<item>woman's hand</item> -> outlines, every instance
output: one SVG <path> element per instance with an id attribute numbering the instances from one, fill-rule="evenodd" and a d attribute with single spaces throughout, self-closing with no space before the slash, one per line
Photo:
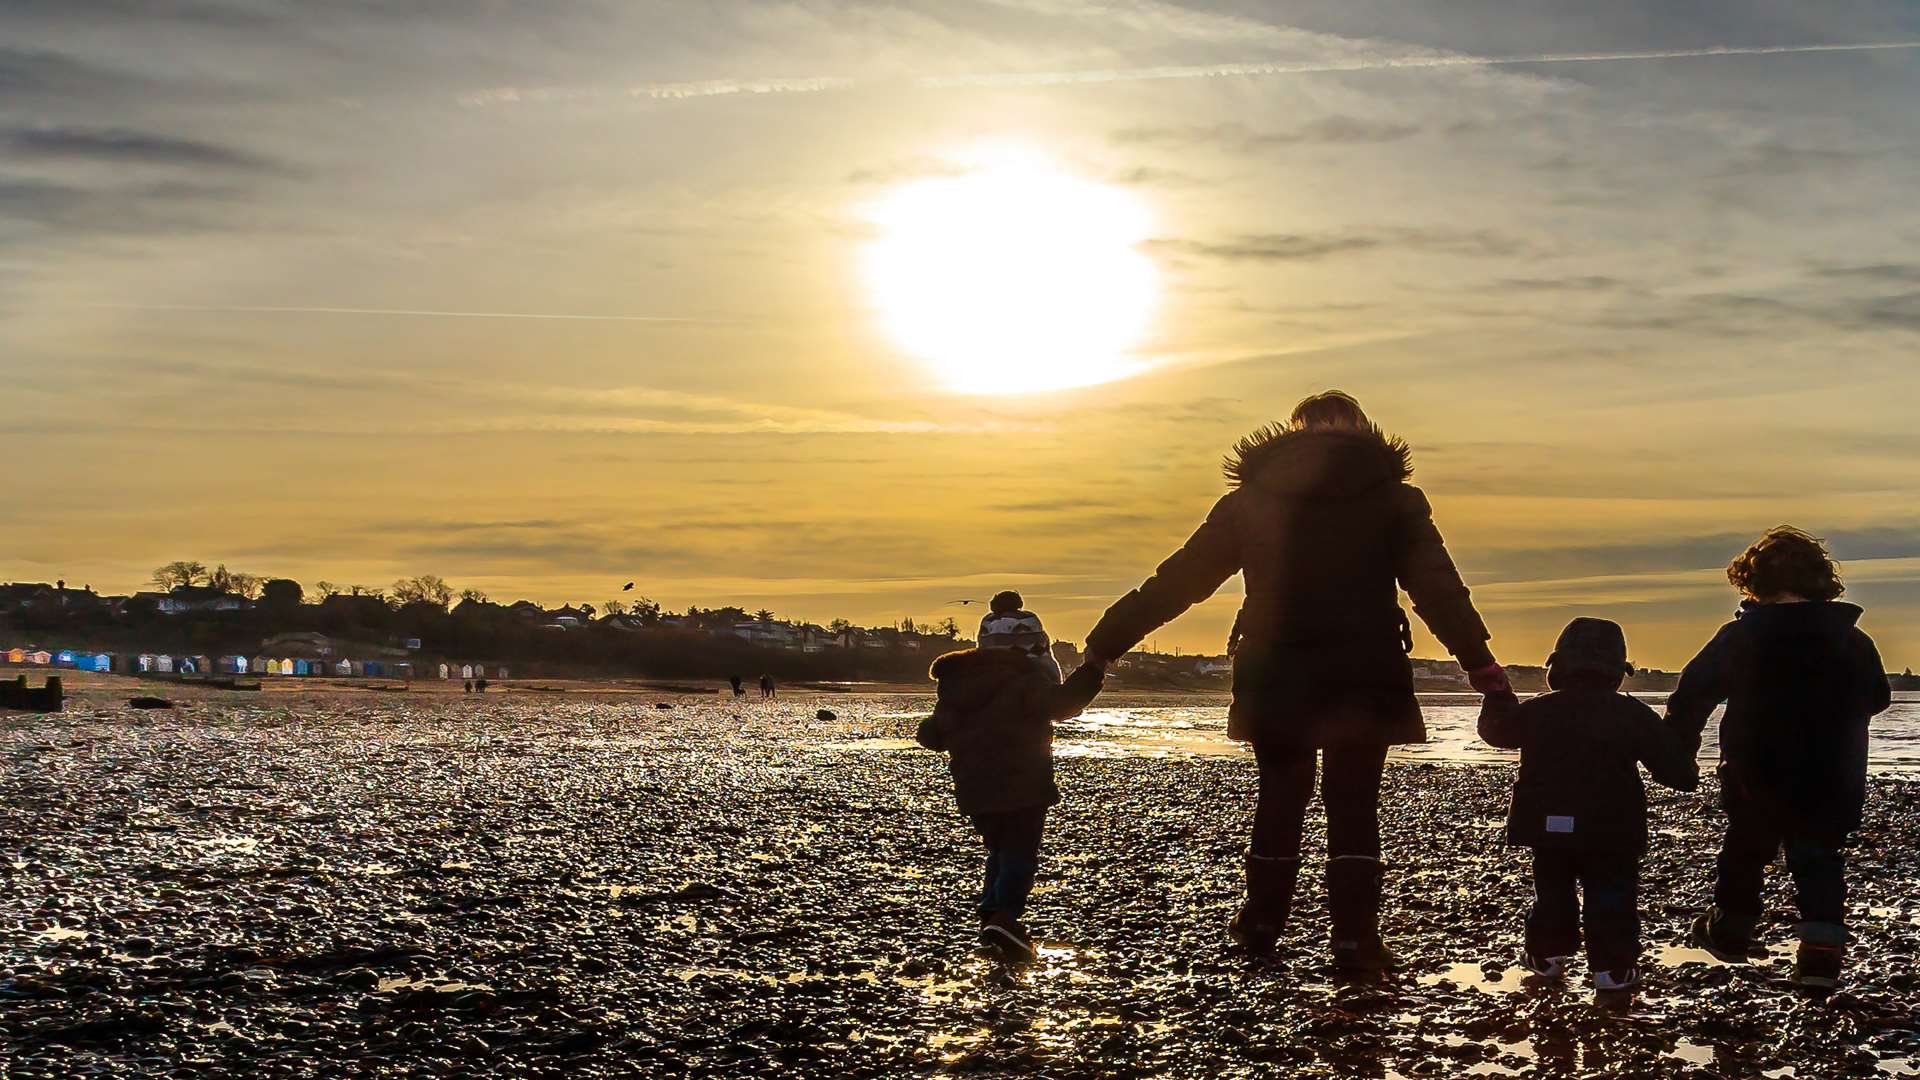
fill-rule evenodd
<path id="1" fill-rule="evenodd" d="M 1503 667 L 1497 661 L 1468 672 L 1469 682 L 1473 689 L 1484 696 L 1503 695 L 1511 695 L 1513 691 Z"/>

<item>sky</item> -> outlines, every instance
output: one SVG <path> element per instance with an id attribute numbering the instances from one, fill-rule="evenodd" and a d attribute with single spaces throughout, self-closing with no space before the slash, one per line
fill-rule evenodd
<path id="1" fill-rule="evenodd" d="M 1058 639 L 1080 640 L 1101 611 L 1182 542 L 1224 488 L 1218 462 L 1234 440 L 1316 391 L 1340 386 L 1413 447 L 1415 473 L 1507 661 L 1538 663 L 1573 615 L 1618 618 L 1640 664 L 1677 668 L 1736 605 L 1721 568 L 1759 530 L 1787 521 L 1829 538 L 1892 668 L 1920 659 L 1920 8 L 1905 3 L 1219 2 L 1052 0 L 766 3 L 9 1 L 0 13 L 0 577 L 136 590 L 159 563 L 186 557 L 254 573 L 377 585 L 424 572 L 507 599 L 601 603 L 626 583 L 672 608 L 734 603 L 816 621 L 970 618 L 951 602 L 1018 587 Z M 902 192 L 932 195 L 905 302 L 874 276 Z M 1239 580 L 1150 639 L 1162 650 L 1219 651 L 1240 596 Z M 939 201 L 1010 161 L 1050 179 L 971 218 Z M 1104 365 L 1112 379 L 1019 393 L 1022 378 Z M 1099 234 L 1061 259 L 1028 238 L 1073 233 Z M 1011 306 L 1033 320 L 1000 332 Z"/>

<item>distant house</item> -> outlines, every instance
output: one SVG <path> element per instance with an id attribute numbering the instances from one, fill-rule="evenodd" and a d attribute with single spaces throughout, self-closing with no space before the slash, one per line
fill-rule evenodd
<path id="1" fill-rule="evenodd" d="M 183 585 L 164 593 L 142 592 L 134 595 L 135 601 L 151 601 L 159 612 L 170 615 L 211 611 L 233 611 L 249 609 L 254 606 L 254 602 L 237 594 L 206 586 Z"/>

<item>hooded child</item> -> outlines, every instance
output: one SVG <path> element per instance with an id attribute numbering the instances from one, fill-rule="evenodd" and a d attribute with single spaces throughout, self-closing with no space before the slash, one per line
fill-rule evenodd
<path id="1" fill-rule="evenodd" d="M 1549 692 L 1522 702 L 1511 691 L 1486 696 L 1478 724 L 1481 738 L 1493 746 L 1521 750 L 1521 762 L 1510 805 L 1506 831 L 1508 843 L 1531 848 L 1535 899 L 1526 921 L 1522 965 L 1539 976 L 1560 978 L 1579 949 L 1583 922 L 1590 971 L 1596 991 L 1626 991 L 1639 982 L 1640 923 L 1637 903 L 1640 860 L 1648 841 L 1648 805 L 1638 765 L 1644 764 L 1655 782 L 1686 792 L 1698 786 L 1698 770 L 1690 741 L 1666 725 L 1650 707 L 1619 690 L 1631 671 L 1623 629 L 1612 621 L 1582 617 L 1565 627 L 1547 664 Z"/>
<path id="2" fill-rule="evenodd" d="M 1038 617 L 1023 609 L 1021 596 L 1011 591 L 995 595 L 980 628 L 978 647 L 948 653 L 935 660 L 929 673 L 937 683 L 936 709 L 920 725 L 916 739 L 923 747 L 947 753 L 959 811 L 968 817 L 987 849 L 984 883 L 977 907 L 983 942 L 1014 960 L 1033 957 L 1032 936 L 1021 921 L 1038 869 L 1039 851 L 1047 813 L 1061 798 L 1053 778 L 1052 724 L 1078 715 L 1098 693 L 1103 678 L 1099 669 L 1084 665 L 1063 683 L 1048 637 Z"/>

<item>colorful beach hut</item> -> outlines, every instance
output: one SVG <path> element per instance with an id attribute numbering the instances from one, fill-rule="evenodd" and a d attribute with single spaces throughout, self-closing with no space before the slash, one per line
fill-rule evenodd
<path id="1" fill-rule="evenodd" d="M 13 648 L 7 652 L 5 658 L 9 664 L 24 664 L 26 661 L 26 650 L 19 648 Z"/>

